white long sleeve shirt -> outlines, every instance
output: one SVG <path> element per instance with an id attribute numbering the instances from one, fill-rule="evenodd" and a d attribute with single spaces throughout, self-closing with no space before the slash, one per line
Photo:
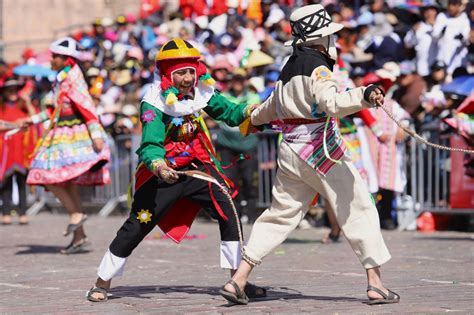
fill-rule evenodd
<path id="1" fill-rule="evenodd" d="M 468 51 L 467 48 L 467 43 L 469 39 L 470 27 L 470 22 L 465 12 L 456 17 L 451 17 L 443 13 L 438 14 L 433 29 L 433 38 L 437 40 L 437 45 L 438 51 L 437 60 L 442 61 L 448 66 L 447 72 L 450 74 L 457 68 L 462 66 Z M 462 40 L 456 39 L 459 34 L 463 36 Z"/>

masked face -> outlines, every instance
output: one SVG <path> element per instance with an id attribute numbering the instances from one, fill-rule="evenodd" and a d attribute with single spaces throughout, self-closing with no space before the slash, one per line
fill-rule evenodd
<path id="1" fill-rule="evenodd" d="M 332 34 L 316 40 L 309 41 L 307 45 L 304 44 L 306 43 L 302 43 L 301 45 L 310 46 L 314 46 L 316 45 L 323 46 L 327 54 L 330 58 L 336 62 L 337 62 L 337 58 L 338 56 L 336 46 L 336 37 Z"/>
<path id="2" fill-rule="evenodd" d="M 328 53 L 331 59 L 333 59 L 336 63 L 338 57 L 336 45 L 336 38 L 335 36 L 331 34 L 329 37 L 329 42 Z"/>

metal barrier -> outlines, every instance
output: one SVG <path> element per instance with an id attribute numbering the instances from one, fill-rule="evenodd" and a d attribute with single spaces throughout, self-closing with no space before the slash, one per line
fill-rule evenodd
<path id="1" fill-rule="evenodd" d="M 409 182 L 405 193 L 412 196 L 415 210 L 419 212 L 427 211 L 437 213 L 459 214 L 474 213 L 474 203 L 465 202 L 463 207 L 453 201 L 455 185 L 463 185 L 463 182 L 454 182 L 452 176 L 464 171 L 462 163 L 452 162 L 455 160 L 462 159 L 463 153 L 438 150 L 416 143 L 415 139 L 410 139 L 409 146 L 409 155 L 410 163 L 406 165 L 409 169 Z M 462 140 L 453 143 L 458 137 L 452 134 L 442 134 L 437 130 L 426 130 L 421 134 L 426 138 L 435 143 L 439 143 L 446 146 L 458 146 L 463 144 Z M 467 187 L 466 193 L 474 197 L 474 187 Z M 463 181 L 470 181 L 468 177 L 464 177 Z"/>
<path id="2" fill-rule="evenodd" d="M 424 211 L 455 214 L 464 213 L 474 213 L 474 207 L 460 208 L 450 208 L 450 166 L 451 156 L 449 152 L 436 150 L 419 144 L 413 139 L 409 139 L 407 143 L 407 151 L 405 164 L 408 181 L 405 191 L 398 199 L 397 207 L 400 229 L 408 229 L 412 228 L 419 213 Z M 83 206 L 99 209 L 99 215 L 105 217 L 109 215 L 118 207 L 126 208 L 127 192 L 137 164 L 138 158 L 135 152 L 140 142 L 140 135 L 124 135 L 109 139 L 112 158 L 108 166 L 111 174 L 111 184 L 99 187 L 82 187 L 81 192 Z M 257 207 L 264 208 L 270 206 L 272 186 L 276 173 L 276 162 L 278 150 L 278 134 L 273 132 L 266 132 L 258 134 L 260 141 L 257 149 L 258 169 L 258 194 Z M 45 208 L 60 207 L 59 203 L 52 194 L 39 187 L 36 194 L 41 197 L 29 208 L 28 214 L 34 214 Z M 449 136 L 441 136 L 437 130 L 423 131 L 423 136 L 431 141 L 445 145 L 449 145 Z M 470 193 L 474 196 L 474 188 Z"/>
<path id="3" fill-rule="evenodd" d="M 264 132 L 259 134 L 258 135 L 260 140 L 257 148 L 258 170 L 258 192 L 257 207 L 262 208 L 270 207 L 273 182 L 276 174 L 276 163 L 278 151 L 278 143 L 279 133 L 271 132 Z"/>
<path id="4" fill-rule="evenodd" d="M 81 187 L 81 205 L 85 208 L 90 208 L 99 209 L 99 215 L 103 216 L 107 216 L 118 207 L 126 207 L 127 196 L 128 188 L 134 173 L 137 162 L 137 157 L 134 151 L 139 147 L 140 136 L 122 135 L 115 138 L 109 137 L 108 141 L 111 153 L 111 160 L 107 166 L 110 170 L 111 183 L 107 185 L 90 187 L 88 186 Z M 52 193 L 46 191 L 43 187 L 37 186 L 35 189 L 36 200 L 28 210 L 27 213 L 33 215 L 44 209 L 52 210 L 61 207 L 60 202 L 56 199 Z"/>

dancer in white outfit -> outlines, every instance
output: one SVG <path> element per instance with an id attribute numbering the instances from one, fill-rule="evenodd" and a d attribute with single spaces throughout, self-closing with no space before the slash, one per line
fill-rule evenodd
<path id="1" fill-rule="evenodd" d="M 345 149 L 335 119 L 382 103 L 384 98 L 382 90 L 375 86 L 361 87 L 338 93 L 336 83 L 332 78 L 332 70 L 337 54 L 333 34 L 341 29 L 342 25 L 333 22 L 322 5 L 310 5 L 295 10 L 290 18 L 294 40 L 285 44 L 293 46 L 293 54 L 283 69 L 275 90 L 268 100 L 252 113 L 251 119 L 252 125 L 261 125 L 277 119 L 283 122 L 283 138 L 278 157 L 278 170 L 272 193 L 272 205 L 256 221 L 236 274 L 220 291 L 222 296 L 233 303 L 247 304 L 248 300 L 243 290 L 252 269 L 268 254 L 281 244 L 296 227 L 308 210 L 314 196 L 317 192 L 329 202 L 346 237 L 367 273 L 368 284 L 367 293 L 370 304 L 394 303 L 399 301 L 400 296 L 382 286 L 379 267 L 391 258 L 381 234 L 377 210 L 365 183 L 345 153 Z"/>

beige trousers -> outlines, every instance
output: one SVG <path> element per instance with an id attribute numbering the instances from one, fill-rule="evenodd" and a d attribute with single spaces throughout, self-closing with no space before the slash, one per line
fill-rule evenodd
<path id="1" fill-rule="evenodd" d="M 366 184 L 348 158 L 341 160 L 342 164 L 335 164 L 324 177 L 304 162 L 286 143 L 282 142 L 279 151 L 278 163 L 279 167 L 272 192 L 272 205 L 256 221 L 245 249 L 245 255 L 255 261 L 259 261 L 281 244 L 296 227 L 309 209 L 313 198 L 317 192 L 328 201 L 335 212 L 338 222 L 354 251 L 365 269 L 369 269 L 386 263 L 391 257 L 385 244 L 381 233 L 377 209 L 372 201 Z"/>

